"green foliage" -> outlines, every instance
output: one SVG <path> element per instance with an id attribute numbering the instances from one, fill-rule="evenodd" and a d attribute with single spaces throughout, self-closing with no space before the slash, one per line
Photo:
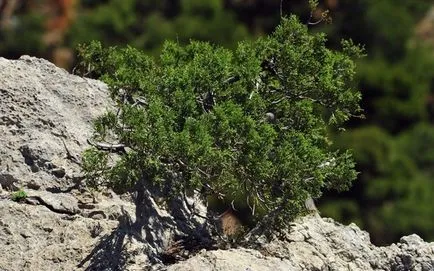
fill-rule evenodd
<path id="1" fill-rule="evenodd" d="M 12 192 L 11 198 L 13 201 L 20 202 L 24 200 L 26 197 L 27 199 L 27 193 L 23 190 L 21 189 L 17 191 L 13 193 Z"/>
<path id="2" fill-rule="evenodd" d="M 236 50 L 232 51 L 203 42 L 192 42 L 185 47 L 173 42 L 165 43 L 160 59 L 156 61 L 132 47 L 103 49 L 98 42 L 81 48 L 82 66 L 88 67 L 109 85 L 112 97 L 118 106 L 118 112 L 109 112 L 95 122 L 95 140 L 111 142 L 116 141 L 126 145 L 128 150 L 113 164 L 108 163 L 108 153 L 93 149 L 87 150 L 84 156 L 84 170 L 92 184 L 104 184 L 119 189 L 127 189 L 139 183 L 158 186 L 167 197 L 199 191 L 205 200 L 210 195 L 223 197 L 229 200 L 242 194 L 252 208 L 278 212 L 279 218 L 293 218 L 304 211 L 304 202 L 308 195 L 318 199 L 323 189 L 347 190 L 356 176 L 353 160 L 348 152 L 334 152 L 330 150 L 326 130 L 329 125 L 340 125 L 354 114 L 359 113 L 360 93 L 351 87 L 355 65 L 346 52 L 359 52 L 347 42 L 342 52 L 331 51 L 325 47 L 326 38 L 323 34 L 309 34 L 307 28 L 293 16 L 285 19 L 271 36 L 252 42 L 241 42 Z"/>

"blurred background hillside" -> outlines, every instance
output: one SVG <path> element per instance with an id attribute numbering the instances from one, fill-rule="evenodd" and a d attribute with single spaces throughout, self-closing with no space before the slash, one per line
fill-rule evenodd
<path id="1" fill-rule="evenodd" d="M 311 27 L 311 31 L 325 31 L 329 36 L 329 46 L 336 48 L 342 38 L 351 38 L 357 43 L 364 44 L 368 56 L 358 62 L 357 83 L 362 92 L 366 119 L 352 119 L 345 133 L 331 132 L 337 148 L 353 148 L 360 176 L 351 191 L 341 194 L 327 193 L 318 204 L 323 216 L 330 216 L 344 223 L 355 222 L 364 229 L 370 232 L 372 241 L 377 244 L 387 244 L 406 234 L 416 233 L 427 240 L 434 241 L 434 11 L 434 0 L 323 0 L 315 16 L 328 9 L 333 20 L 332 24 L 321 24 Z M 38 0 L 0 0 L 0 57 L 15 58 L 27 54 L 45 58 L 71 71 L 75 63 L 75 49 L 78 44 L 97 39 L 108 45 L 131 45 L 144 50 L 153 55 L 157 55 L 164 40 L 170 39 L 185 43 L 192 39 L 209 41 L 230 48 L 235 47 L 238 41 L 257 37 L 271 32 L 279 22 L 281 0 Z M 283 14 L 295 13 L 306 23 L 309 17 L 308 0 L 283 0 Z"/>

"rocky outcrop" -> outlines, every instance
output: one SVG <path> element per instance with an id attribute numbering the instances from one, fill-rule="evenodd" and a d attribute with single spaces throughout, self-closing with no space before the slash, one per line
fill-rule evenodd
<path id="1" fill-rule="evenodd" d="M 402 237 L 399 243 L 386 247 L 377 247 L 371 244 L 368 233 L 361 230 L 354 224 L 344 226 L 328 218 L 321 218 L 317 213 L 300 219 L 290 225 L 290 230 L 282 235 L 273 237 L 270 241 L 259 236 L 253 249 L 239 249 L 208 251 L 204 251 L 187 261 L 170 266 L 167 270 L 173 271 L 214 270 L 274 270 L 392 270 L 396 271 L 401 270 L 434 270 L 434 243 L 428 244 L 416 235 Z"/>
<path id="2" fill-rule="evenodd" d="M 119 219 L 123 217 L 134 217 L 135 207 L 131 202 L 121 200 L 119 196 L 111 194 L 109 196 L 86 190 L 80 171 L 80 154 L 87 147 L 86 139 L 90 137 L 92 132 L 92 120 L 110 107 L 107 88 L 102 82 L 73 76 L 45 60 L 25 56 L 13 62 L 0 57 L 0 218 L 0 270 L 77 270 L 79 265 L 84 269 L 98 264 L 98 258 L 86 260 L 92 253 L 94 249 L 104 244 L 113 249 L 113 256 L 119 252 L 113 247 L 122 245 L 121 238 L 117 230 L 127 228 L 128 225 L 119 225 Z M 12 194 L 19 189 L 25 191 L 28 197 L 20 203 L 11 201 Z M 131 242 L 127 251 L 133 255 L 140 255 L 144 247 Z M 145 263 L 148 259 L 142 256 L 131 262 Z"/>
<path id="3" fill-rule="evenodd" d="M 205 221 L 198 218 L 189 221 L 184 201 L 174 201 L 167 210 L 159 208 L 147 189 L 142 194 L 142 201 L 137 201 L 139 194 L 118 195 L 110 191 L 94 191 L 87 188 L 80 170 L 80 154 L 88 146 L 86 141 L 92 134 L 92 120 L 110 107 L 107 86 L 101 82 L 72 75 L 44 60 L 26 56 L 13 61 L 0 58 L 0 256 L 0 270 L 248 270 L 434 270 L 434 243 L 426 243 L 415 235 L 403 237 L 399 243 L 386 247 L 375 247 L 370 243 L 368 234 L 362 231 L 356 225 L 343 226 L 331 220 L 312 215 L 298 220 L 291 224 L 286 234 L 277 237 L 251 236 L 246 248 L 235 248 L 224 250 L 201 250 L 197 244 L 207 242 Z M 22 190 L 28 195 L 18 203 L 12 200 L 17 190 Z M 203 206 L 197 204 L 199 213 L 207 214 Z M 195 246 L 195 250 L 188 249 L 189 245 Z M 176 259 L 189 259 L 173 263 Z M 172 265 L 166 265 L 170 260 Z"/>
<path id="4" fill-rule="evenodd" d="M 74 187 L 79 180 L 77 174 L 81 171 L 77 164 L 80 155 L 86 145 L 86 139 L 91 136 L 91 121 L 103 112 L 105 108 L 109 106 L 107 88 L 102 82 L 73 76 L 44 60 L 28 57 L 23 57 L 17 61 L 11 61 L 0 58 L 0 131 L 1 135 L 0 140 L 0 165 L 1 169 L 0 178 L 0 184 L 5 188 L 14 190 L 20 187 L 27 187 L 33 189 L 47 189 L 52 191 Z"/>

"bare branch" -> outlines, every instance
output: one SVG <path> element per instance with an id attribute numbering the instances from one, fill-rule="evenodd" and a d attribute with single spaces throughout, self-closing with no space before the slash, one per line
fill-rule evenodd
<path id="1" fill-rule="evenodd" d="M 225 84 L 229 84 L 234 83 L 240 80 L 240 77 L 238 76 L 233 76 L 229 78 L 222 82 Z"/>
<path id="2" fill-rule="evenodd" d="M 82 164 L 76 156 L 71 154 L 71 153 L 67 147 L 65 141 L 62 139 L 61 139 L 65 149 L 67 153 L 67 154 L 66 158 L 79 165 L 83 165 Z"/>
<path id="3" fill-rule="evenodd" d="M 231 206 L 234 211 L 239 211 L 235 208 L 234 204 L 234 200 L 231 201 Z"/>
<path id="4" fill-rule="evenodd" d="M 312 26 L 317 25 L 324 21 L 324 19 L 322 18 L 318 20 L 314 22 L 313 22 L 309 20 L 308 23 L 308 25 Z"/>
<path id="5" fill-rule="evenodd" d="M 113 152 L 126 153 L 125 146 L 124 144 L 114 144 L 108 143 L 94 142 L 89 139 L 87 139 L 88 144 L 89 144 L 100 150 L 109 151 Z"/>

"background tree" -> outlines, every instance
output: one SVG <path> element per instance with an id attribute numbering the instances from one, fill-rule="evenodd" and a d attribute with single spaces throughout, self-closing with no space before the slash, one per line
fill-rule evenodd
<path id="1" fill-rule="evenodd" d="M 362 103 L 367 119 L 351 121 L 348 133 L 333 138 L 338 147 L 354 149 L 357 168 L 361 173 L 355 186 L 350 192 L 339 195 L 334 194 L 324 198 L 320 204 L 323 215 L 330 215 L 344 222 L 356 221 L 371 233 L 372 240 L 379 244 L 389 243 L 397 240 L 403 235 L 415 232 L 427 239 L 434 238 L 433 210 L 430 198 L 434 195 L 434 184 L 431 171 L 427 169 L 429 158 L 432 154 L 430 148 L 432 125 L 431 95 L 433 88 L 433 51 L 414 36 L 416 24 L 429 8 L 430 4 L 426 1 L 408 0 L 398 3 L 391 1 L 341 1 L 334 13 L 334 23 L 327 27 L 331 43 L 336 44 L 340 38 L 349 36 L 366 45 L 368 57 L 358 61 L 357 80 L 363 96 Z M 414 150 L 426 149 L 417 155 Z"/>
<path id="2" fill-rule="evenodd" d="M 176 40 L 184 44 L 191 39 L 214 42 L 232 48 L 238 41 L 246 39 L 248 35 L 246 27 L 237 21 L 233 12 L 224 9 L 224 2 L 220 0 L 201 1 L 197 0 L 167 1 L 144 1 L 128 0 L 124 1 L 112 0 L 99 5 L 93 1 L 85 2 L 81 5 L 76 24 L 72 27 L 70 35 L 74 45 L 96 39 L 106 44 L 129 44 L 152 53 L 157 54 L 166 39 Z"/>

